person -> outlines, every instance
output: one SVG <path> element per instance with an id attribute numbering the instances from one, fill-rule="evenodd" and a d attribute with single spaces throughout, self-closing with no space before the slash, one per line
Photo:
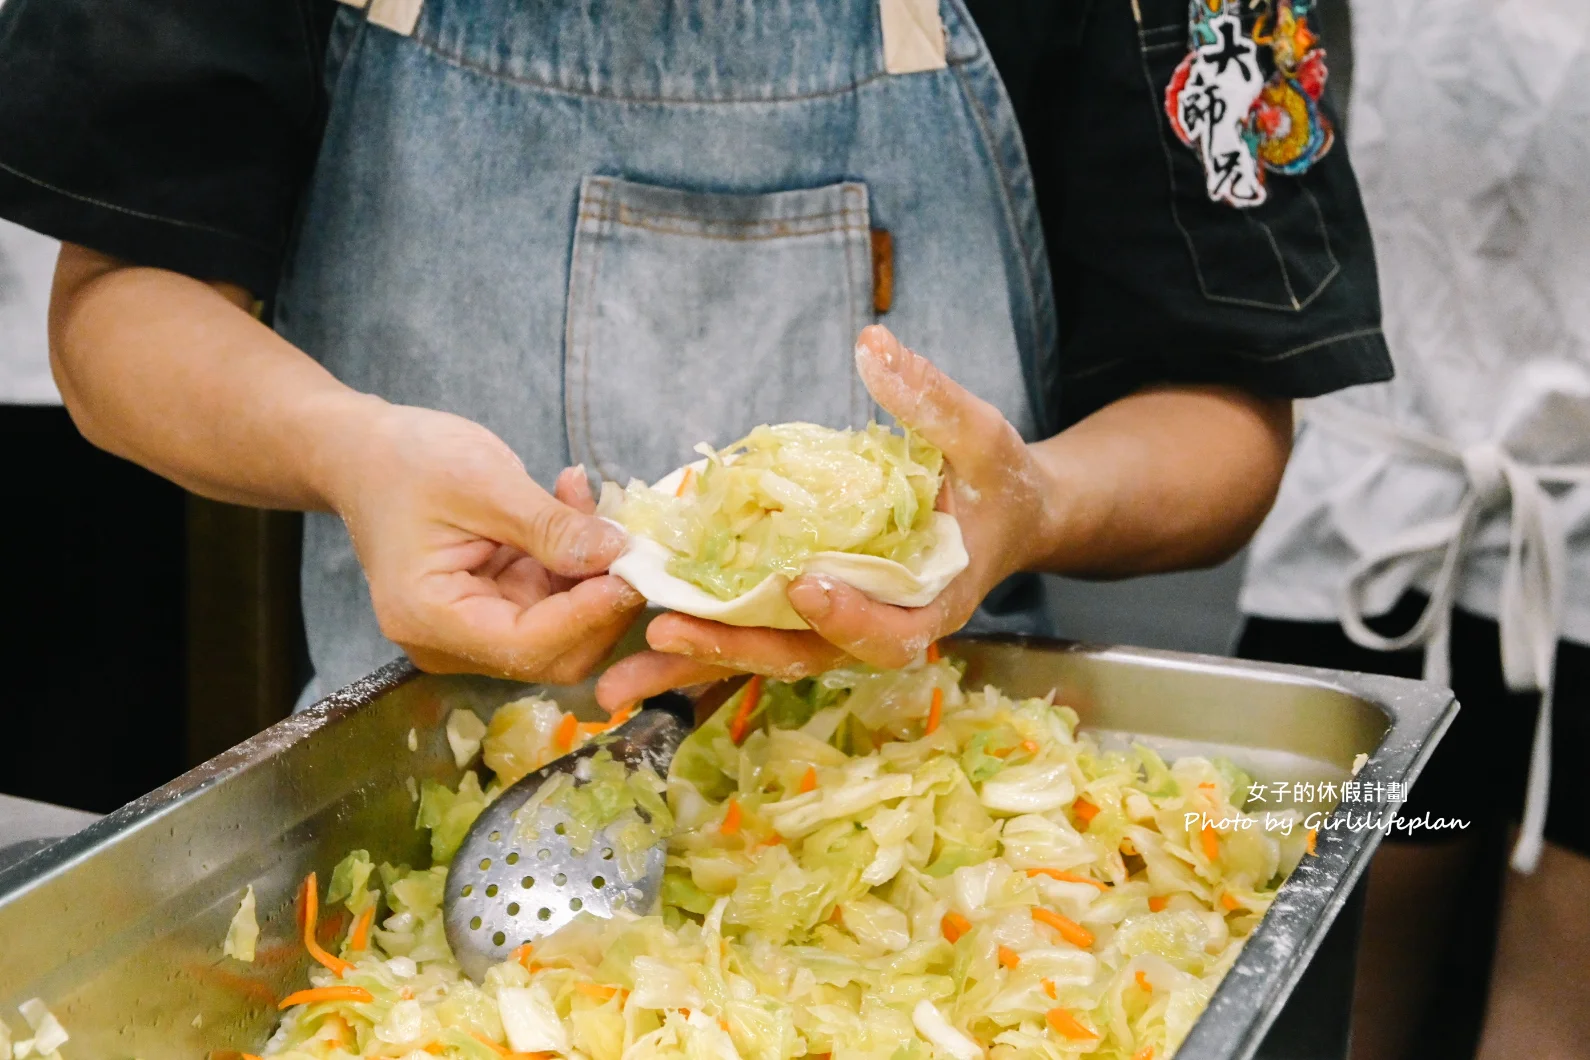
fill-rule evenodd
<path id="1" fill-rule="evenodd" d="M 319 693 L 405 653 L 420 668 L 569 683 L 598 668 L 643 606 L 633 589 L 604 571 L 624 540 L 593 514 L 590 473 L 617 480 L 660 476 L 705 438 L 723 444 L 758 423 L 800 419 L 842 426 L 886 412 L 945 450 L 972 565 L 928 608 L 890 609 L 838 584 L 797 578 L 788 594 L 811 631 L 736 630 L 673 614 L 650 621 L 647 651 L 606 672 L 598 692 L 608 707 L 726 671 L 805 674 L 846 657 L 897 666 L 933 639 L 967 625 L 1035 628 L 1032 570 L 1105 577 L 1215 562 L 1239 549 L 1268 509 L 1290 446 L 1290 399 L 1388 377 L 1371 243 L 1345 148 L 1332 142 L 1322 63 L 1303 0 L 1280 0 L 1267 17 L 1235 2 L 1057 5 L 1038 0 L 802 0 L 778 4 L 369 0 L 365 2 L 11 0 L 0 13 L 0 50 L 12 89 L 0 106 L 0 214 L 64 240 L 52 305 L 52 358 L 63 399 L 86 437 L 201 494 L 232 502 L 306 509 L 302 604 Z M 931 362 L 871 325 L 883 319 Z"/>
<path id="2" fill-rule="evenodd" d="M 1253 543 L 1240 603 L 1248 616 L 1238 651 L 1251 658 L 1423 677 L 1453 686 L 1462 708 L 1401 810 L 1403 819 L 1433 828 L 1391 832 L 1370 873 L 1355 1015 L 1354 1054 L 1370 1060 L 1472 1055 L 1499 1056 L 1580 1055 L 1590 1037 L 1590 919 L 1582 895 L 1590 876 L 1590 803 L 1576 775 L 1590 735 L 1582 704 L 1590 678 L 1590 333 L 1579 304 L 1590 275 L 1590 191 L 1581 175 L 1590 129 L 1575 86 L 1590 72 L 1590 11 L 1569 0 L 1537 0 L 1502 6 L 1471 0 L 1357 5 L 1352 113 L 1353 146 L 1381 259 L 1388 335 L 1400 369 L 1396 380 L 1308 403 L 1277 505 Z M 1511 830 L 1517 824 L 1511 864 L 1527 873 L 1543 863 L 1542 879 L 1508 886 L 1509 948 L 1519 956 L 1488 1009 Z"/>

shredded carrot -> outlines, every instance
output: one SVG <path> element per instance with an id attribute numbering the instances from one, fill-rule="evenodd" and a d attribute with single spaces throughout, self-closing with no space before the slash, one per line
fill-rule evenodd
<path id="1" fill-rule="evenodd" d="M 935 641 L 928 644 L 926 651 L 926 661 L 929 663 L 937 663 L 941 657 L 938 643 Z"/>
<path id="2" fill-rule="evenodd" d="M 759 842 L 759 846 L 774 846 L 784 844 L 786 841 L 784 837 L 775 832 L 766 837 Z"/>
<path id="3" fill-rule="evenodd" d="M 1219 842 L 1219 834 L 1211 824 L 1205 824 L 1200 833 L 1201 846 L 1206 859 L 1212 863 L 1219 858 L 1220 851 Z"/>
<path id="4" fill-rule="evenodd" d="M 728 802 L 724 817 L 720 827 L 721 833 L 727 836 L 734 836 L 740 831 L 743 813 L 737 798 L 731 797 Z"/>
<path id="5" fill-rule="evenodd" d="M 1198 789 L 1205 791 L 1215 791 L 1217 786 L 1212 782 L 1205 781 L 1198 784 Z"/>
<path id="6" fill-rule="evenodd" d="M 1065 1008 L 1055 1008 L 1048 1011 L 1046 1019 L 1050 1028 L 1067 1039 L 1078 1041 L 1089 1041 L 1097 1039 L 1099 1036 L 1082 1024 Z"/>
<path id="7" fill-rule="evenodd" d="M 972 925 L 965 917 L 953 911 L 945 914 L 941 922 L 941 930 L 945 938 L 953 944 L 961 937 L 972 929 Z"/>
<path id="8" fill-rule="evenodd" d="M 617 711 L 605 721 L 578 723 L 576 730 L 579 734 L 594 735 L 609 731 L 625 723 L 633 716 L 636 708 L 632 705 L 626 705 Z"/>
<path id="9" fill-rule="evenodd" d="M 433 1040 L 422 1047 L 423 1051 L 432 1055 L 443 1055 L 447 1048 L 441 1043 Z"/>
<path id="10" fill-rule="evenodd" d="M 1051 978 L 1046 978 L 1041 979 L 1041 985 L 1044 991 L 1050 999 L 1057 999 L 1057 990 L 1056 985 Z"/>
<path id="11" fill-rule="evenodd" d="M 1033 919 L 1054 929 L 1067 941 L 1080 948 L 1086 949 L 1094 944 L 1094 936 L 1086 929 L 1074 921 L 1050 910 L 1036 906 L 1030 911 Z"/>
<path id="12" fill-rule="evenodd" d="M 1000 965 L 1012 970 L 1016 969 L 1021 964 L 1021 958 L 1016 952 L 1008 947 L 1000 945 L 997 951 L 998 961 Z"/>
<path id="13" fill-rule="evenodd" d="M 925 734 L 933 734 L 939 726 L 942 718 L 943 700 L 943 692 L 941 688 L 934 687 L 931 694 L 930 708 L 925 728 Z"/>
<path id="14" fill-rule="evenodd" d="M 1151 912 L 1161 912 L 1167 907 L 1169 899 L 1168 896 L 1151 896 L 1148 900 L 1148 905 Z"/>
<path id="15" fill-rule="evenodd" d="M 799 782 L 798 793 L 802 794 L 814 791 L 818 785 L 818 781 L 816 771 L 814 766 L 809 766 Z"/>
<path id="16" fill-rule="evenodd" d="M 261 1060 L 263 1059 L 255 1054 L 241 1053 L 239 1055 L 242 1060 Z"/>
<path id="17" fill-rule="evenodd" d="M 682 498 L 695 476 L 695 468 L 687 466 L 683 474 L 677 487 L 675 497 Z"/>
<path id="18" fill-rule="evenodd" d="M 1029 868 L 1026 875 L 1030 878 L 1041 876 L 1046 876 L 1059 881 L 1086 884 L 1096 887 L 1101 891 L 1108 891 L 1109 886 L 1105 883 L 1074 872 L 1049 868 Z"/>
<path id="19" fill-rule="evenodd" d="M 745 738 L 751 717 L 760 701 L 763 684 L 763 675 L 753 674 L 741 689 L 741 700 L 729 726 L 729 734 L 733 743 L 738 746 Z"/>
<path id="20" fill-rule="evenodd" d="M 1100 811 L 1099 807 L 1083 797 L 1078 797 L 1074 802 L 1072 808 L 1077 817 L 1081 820 L 1084 831 Z"/>
<path id="21" fill-rule="evenodd" d="M 1219 900 L 1222 907 L 1228 911 L 1235 911 L 1241 907 L 1239 900 L 1228 891 L 1222 893 Z"/>
<path id="22" fill-rule="evenodd" d="M 1037 742 L 1030 739 L 1024 739 L 1020 745 L 1022 750 L 1030 754 L 1035 754 L 1041 749 Z"/>
<path id="23" fill-rule="evenodd" d="M 721 1017 L 717 1020 L 721 1030 L 728 1034 L 731 1030 L 731 1027 L 726 1019 Z"/>
<path id="24" fill-rule="evenodd" d="M 1155 1051 L 1153 1045 L 1146 1045 L 1133 1055 L 1132 1060 L 1154 1060 Z"/>
<path id="25" fill-rule="evenodd" d="M 374 1001 L 373 995 L 362 987 L 346 985 L 338 985 L 301 990 L 288 995 L 278 1003 L 278 1009 L 284 1010 L 299 1004 L 310 1004 L 322 1002 L 343 1001 L 369 1003 Z"/>
<path id="26" fill-rule="evenodd" d="M 1152 985 L 1148 980 L 1143 970 L 1137 970 L 1135 973 L 1135 980 L 1138 987 L 1146 993 L 1151 993 L 1153 989 Z"/>
<path id="27" fill-rule="evenodd" d="M 301 921 L 305 949 L 314 960 L 341 977 L 354 967 L 351 963 L 327 952 L 319 943 L 316 937 L 318 922 L 318 885 L 316 873 L 311 871 L 305 879 L 300 890 L 299 916 Z"/>
<path id="28" fill-rule="evenodd" d="M 987 753 L 994 757 L 1003 758 L 1007 757 L 1016 750 L 1016 746 L 1005 746 L 1007 747 L 990 748 Z"/>
<path id="29" fill-rule="evenodd" d="M 362 951 L 367 949 L 370 934 L 376 911 L 376 907 L 373 903 L 361 913 L 355 923 L 348 937 L 348 947 L 350 951 Z"/>
<path id="30" fill-rule="evenodd" d="M 564 713 L 554 733 L 554 747 L 563 752 L 567 752 L 572 748 L 578 731 L 578 719 L 571 713 Z"/>
<path id="31" fill-rule="evenodd" d="M 619 988 L 610 985 L 579 981 L 573 984 L 575 990 L 588 997 L 603 1002 L 610 1000 L 619 993 Z"/>
<path id="32" fill-rule="evenodd" d="M 1317 846 L 1318 828 L 1311 828 L 1307 833 L 1305 846 L 1307 855 L 1317 855 Z"/>
<path id="33" fill-rule="evenodd" d="M 533 948 L 531 943 L 526 942 L 513 950 L 511 954 L 512 959 L 528 969 Z"/>
<path id="34" fill-rule="evenodd" d="M 400 992 L 400 1000 L 412 1000 L 415 996 L 412 988 L 404 987 Z"/>

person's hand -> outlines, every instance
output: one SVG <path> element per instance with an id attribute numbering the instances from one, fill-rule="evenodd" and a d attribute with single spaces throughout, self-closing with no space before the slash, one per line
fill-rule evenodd
<path id="1" fill-rule="evenodd" d="M 425 671 L 481 673 L 527 681 L 574 683 L 598 665 L 644 606 L 640 595 L 618 577 L 601 574 L 624 547 L 624 533 L 592 515 L 595 506 L 584 471 L 572 467 L 559 476 L 553 497 L 532 480 L 511 448 L 484 427 L 451 414 L 416 408 L 381 405 L 325 462 L 335 467 L 328 499 L 345 521 L 369 583 L 373 605 L 383 633 Z"/>
<path id="2" fill-rule="evenodd" d="M 739 672 L 761 673 L 784 681 L 819 672 L 853 659 L 889 669 L 907 664 L 931 642 L 964 626 L 986 594 L 1007 576 L 1028 566 L 1051 537 L 1046 475 L 1016 431 L 995 407 L 973 396 L 924 359 L 903 347 L 886 328 L 874 325 L 861 332 L 855 359 L 864 384 L 880 406 L 946 454 L 946 476 L 938 507 L 956 516 L 971 563 L 932 603 L 920 608 L 902 608 L 873 601 L 858 590 L 826 576 L 801 576 L 790 583 L 787 597 L 812 630 L 793 632 L 730 626 L 672 612 L 658 617 L 648 626 L 647 641 L 652 650 L 621 660 L 603 674 L 596 689 L 599 702 L 610 711 L 665 690 L 717 680 Z"/>

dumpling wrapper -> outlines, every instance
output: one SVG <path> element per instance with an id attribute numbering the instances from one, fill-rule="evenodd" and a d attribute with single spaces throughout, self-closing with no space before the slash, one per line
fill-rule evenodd
<path id="1" fill-rule="evenodd" d="M 631 532 L 625 552 L 610 566 L 610 572 L 624 579 L 654 606 L 731 625 L 796 630 L 811 628 L 787 600 L 786 588 L 791 578 L 774 573 L 740 596 L 724 601 L 695 585 L 669 573 L 666 566 L 675 553 L 654 540 Z M 824 574 L 859 590 L 876 601 L 904 607 L 920 607 L 929 604 L 970 563 L 957 522 L 949 513 L 933 512 L 934 546 L 922 557 L 920 573 L 914 573 L 902 563 L 879 557 L 835 551 L 815 552 L 801 567 L 804 574 Z M 702 460 L 676 470 L 650 487 L 673 496 L 688 467 L 700 473 L 708 461 Z"/>

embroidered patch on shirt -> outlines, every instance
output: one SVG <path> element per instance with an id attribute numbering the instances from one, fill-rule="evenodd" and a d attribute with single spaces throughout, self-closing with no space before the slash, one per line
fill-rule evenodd
<path id="1" fill-rule="evenodd" d="M 1249 36 L 1241 20 L 1241 0 L 1190 0 L 1189 27 L 1192 49 L 1175 70 L 1165 94 L 1166 113 L 1179 138 L 1198 153 L 1204 168 L 1208 197 L 1239 208 L 1254 207 L 1266 201 L 1265 171 L 1289 175 L 1301 174 L 1327 153 L 1335 139 L 1331 124 L 1318 104 L 1326 82 L 1325 52 L 1307 22 L 1313 0 L 1248 0 L 1260 13 Z"/>

